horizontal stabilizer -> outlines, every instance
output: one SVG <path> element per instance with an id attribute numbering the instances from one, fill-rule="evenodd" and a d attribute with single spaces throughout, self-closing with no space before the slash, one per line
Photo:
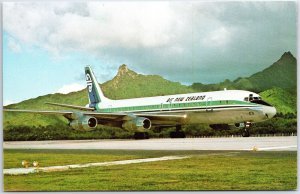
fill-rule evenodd
<path id="1" fill-rule="evenodd" d="M 89 111 L 94 111 L 95 109 L 93 108 L 80 106 L 65 104 L 55 103 L 48 102 L 44 103 L 47 104 L 57 106 L 71 108 L 80 110 Z"/>

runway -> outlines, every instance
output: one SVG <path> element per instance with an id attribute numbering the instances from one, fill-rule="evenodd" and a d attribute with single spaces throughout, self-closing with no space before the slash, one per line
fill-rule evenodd
<path id="1" fill-rule="evenodd" d="M 241 150 L 272 151 L 297 151 L 297 136 L 282 136 L 280 137 L 251 137 L 245 138 L 241 137 L 213 138 L 196 138 L 174 139 L 159 139 L 137 140 L 66 140 L 44 141 L 19 141 L 3 142 L 3 148 L 6 149 L 111 149 L 118 150 L 122 149 L 127 150 Z"/>

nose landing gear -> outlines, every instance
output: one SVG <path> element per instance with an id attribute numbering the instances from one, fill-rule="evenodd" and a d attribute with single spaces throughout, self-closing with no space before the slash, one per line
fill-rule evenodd
<path id="1" fill-rule="evenodd" d="M 242 130 L 242 136 L 245 137 L 249 137 L 250 135 L 249 128 L 251 127 L 251 123 L 250 122 L 246 122 L 245 121 L 244 126 Z"/>

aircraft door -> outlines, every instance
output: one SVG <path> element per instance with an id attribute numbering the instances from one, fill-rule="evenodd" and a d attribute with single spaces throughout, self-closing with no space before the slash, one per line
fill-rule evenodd
<path id="1" fill-rule="evenodd" d="M 213 111 L 212 104 L 212 97 L 208 97 L 206 103 L 206 111 Z"/>

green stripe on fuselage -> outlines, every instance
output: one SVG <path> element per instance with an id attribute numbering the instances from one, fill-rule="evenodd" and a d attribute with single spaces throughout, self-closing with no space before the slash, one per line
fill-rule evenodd
<path id="1" fill-rule="evenodd" d="M 107 108 L 101 109 L 97 103 L 97 112 L 113 113 L 114 112 L 132 112 L 147 111 L 168 110 L 172 109 L 173 110 L 185 108 L 206 108 L 218 106 L 231 105 L 253 105 L 253 106 L 257 105 L 249 102 L 234 100 L 224 100 L 220 101 L 213 101 L 193 102 L 184 102 L 180 103 L 164 104 L 147 105 L 141 106 L 133 106 L 123 107 Z"/>

